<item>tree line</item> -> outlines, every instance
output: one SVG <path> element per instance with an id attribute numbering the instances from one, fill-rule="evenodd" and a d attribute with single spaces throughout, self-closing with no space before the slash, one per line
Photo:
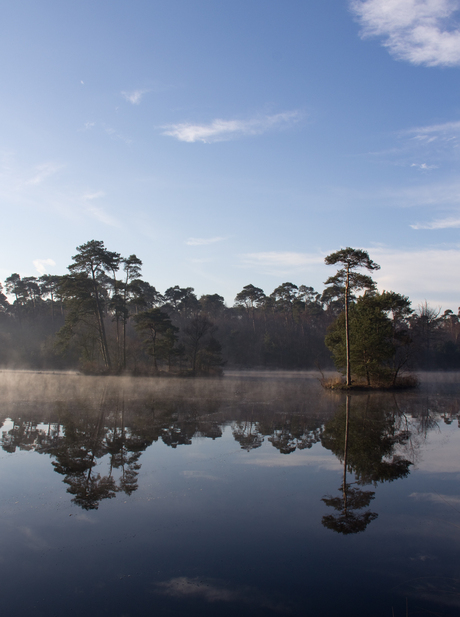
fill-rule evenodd
<path id="1" fill-rule="evenodd" d="M 347 248 L 327 256 L 326 263 L 343 267 L 327 280 L 321 293 L 304 284 L 282 283 L 269 294 L 252 284 L 246 285 L 235 297 L 233 306 L 227 306 L 219 294 L 196 295 L 192 287 L 171 286 L 162 293 L 141 277 L 142 261 L 135 255 L 124 257 L 107 249 L 102 241 L 92 240 L 78 247 L 66 274 L 23 277 L 16 273 L 11 274 L 0 288 L 0 366 L 37 369 L 79 369 L 87 373 L 178 374 L 219 374 L 225 365 L 237 368 L 257 367 L 291 369 L 332 368 L 333 363 L 346 373 L 350 363 L 356 375 L 368 381 L 390 370 L 393 375 L 406 368 L 432 370 L 460 369 L 460 316 L 451 310 L 441 311 L 426 304 L 414 309 L 408 297 L 394 292 L 378 293 L 372 278 L 357 271 L 359 267 L 377 269 L 366 253 Z"/>

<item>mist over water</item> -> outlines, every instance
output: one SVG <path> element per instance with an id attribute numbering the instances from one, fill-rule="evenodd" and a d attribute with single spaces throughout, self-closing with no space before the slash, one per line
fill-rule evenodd
<path id="1" fill-rule="evenodd" d="M 127 402 L 162 399 L 166 400 L 213 401 L 220 404 L 237 402 L 244 405 L 251 403 L 275 405 L 280 402 L 305 409 L 309 406 L 323 405 L 328 401 L 336 400 L 337 396 L 333 394 L 324 397 L 318 381 L 320 375 L 316 372 L 251 371 L 243 372 L 231 371 L 223 378 L 159 378 L 112 376 L 88 376 L 77 373 L 60 372 L 0 371 L 0 386 L 3 404 L 26 402 L 37 405 L 62 401 L 69 402 L 79 400 L 99 401 L 103 398 L 121 398 Z"/>
<path id="2" fill-rule="evenodd" d="M 71 373 L 36 373 L 24 371 L 0 372 L 1 411 L 2 553 L 0 568 L 5 587 L 4 614 L 65 615 L 70 614 L 157 615 L 236 615 L 334 615 L 338 614 L 405 615 L 407 597 L 410 615 L 435 614 L 458 615 L 460 593 L 458 555 L 460 446 L 458 373 L 421 374 L 421 388 L 408 392 L 346 394 L 322 390 L 317 372 L 230 372 L 218 379 L 92 377 Z M 28 593 L 20 593 L 24 576 L 28 577 Z"/>

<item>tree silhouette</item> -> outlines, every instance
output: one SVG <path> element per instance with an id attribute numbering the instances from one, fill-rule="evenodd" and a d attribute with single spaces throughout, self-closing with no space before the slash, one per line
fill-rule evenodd
<path id="1" fill-rule="evenodd" d="M 171 352 L 177 339 L 176 333 L 178 330 L 172 323 L 170 318 L 166 312 L 158 308 L 153 308 L 134 316 L 135 325 L 135 329 L 146 334 L 144 344 L 149 355 L 153 358 L 154 368 L 157 373 L 158 370 L 157 359 L 167 357 Z"/>
<path id="2" fill-rule="evenodd" d="M 370 290 L 375 290 L 375 283 L 369 276 L 356 272 L 356 268 L 365 268 L 368 270 L 377 270 L 381 267 L 371 260 L 366 251 L 354 249 L 347 247 L 329 255 L 325 259 L 325 263 L 328 265 L 340 264 L 344 266 L 333 276 L 327 279 L 325 284 L 331 286 L 340 292 L 343 290 L 344 298 L 345 320 L 346 358 L 346 382 L 347 386 L 351 386 L 350 344 L 349 329 L 349 303 L 350 289 L 355 290 L 367 289 Z"/>

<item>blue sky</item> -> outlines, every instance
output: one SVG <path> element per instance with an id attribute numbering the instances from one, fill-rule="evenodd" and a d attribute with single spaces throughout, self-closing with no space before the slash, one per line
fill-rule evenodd
<path id="1" fill-rule="evenodd" d="M 460 2 L 453 0 L 289 0 L 243 0 L 94 1 L 21 0 L 4 6 L 0 28 L 1 71 L 0 198 L 3 216 L 0 271 L 2 281 L 14 271 L 24 276 L 65 272 L 77 245 L 92 239 L 103 240 L 108 249 L 143 259 L 143 276 L 161 292 L 171 285 L 193 286 L 198 294 L 220 293 L 228 302 L 249 282 L 269 292 L 284 281 L 314 286 L 319 292 L 333 269 L 324 266 L 324 255 L 346 246 L 366 249 L 381 268 L 376 277 L 380 287 L 409 295 L 415 307 L 423 301 L 456 311 L 460 303 L 460 179 L 458 175 L 460 127 Z"/>

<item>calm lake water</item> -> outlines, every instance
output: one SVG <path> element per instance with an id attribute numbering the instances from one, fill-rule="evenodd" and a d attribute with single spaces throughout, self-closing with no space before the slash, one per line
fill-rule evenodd
<path id="1" fill-rule="evenodd" d="M 322 391 L 315 374 L 229 374 L 217 380 L 97 378 L 74 375 L 2 372 L 0 376 L 1 408 L 1 538 L 0 569 L 2 615 L 15 616 L 111 615 L 121 617 L 179 615 L 395 616 L 460 615 L 460 374 L 422 375 L 423 385 L 416 391 L 393 394 L 335 394 Z"/>

